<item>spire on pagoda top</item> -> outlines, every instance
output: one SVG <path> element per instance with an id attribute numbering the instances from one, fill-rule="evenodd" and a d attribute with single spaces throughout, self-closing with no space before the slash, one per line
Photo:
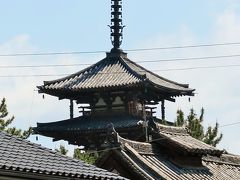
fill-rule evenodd
<path id="1" fill-rule="evenodd" d="M 122 0 L 111 0 L 111 23 L 110 27 L 111 31 L 111 39 L 113 47 L 114 50 L 119 49 L 122 42 L 123 36 L 123 34 L 122 34 L 124 26 L 122 24 Z"/>

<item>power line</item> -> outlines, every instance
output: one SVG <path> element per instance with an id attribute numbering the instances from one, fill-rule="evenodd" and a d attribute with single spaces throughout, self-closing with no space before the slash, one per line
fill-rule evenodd
<path id="1" fill-rule="evenodd" d="M 71 74 L 36 74 L 34 75 L 0 75 L 0 78 L 21 78 L 36 77 L 51 77 L 62 76 L 66 76 Z"/>
<path id="2" fill-rule="evenodd" d="M 161 50 L 176 49 L 194 48 L 203 47 L 207 47 L 220 46 L 235 45 L 239 45 L 240 43 L 240 42 L 228 42 L 224 43 L 220 43 L 206 44 L 190 45 L 180 46 L 164 47 L 147 48 L 138 49 L 134 49 L 124 50 L 129 52 L 134 51 L 144 51 L 157 50 Z"/>
<path id="3" fill-rule="evenodd" d="M 137 61 L 138 63 L 142 63 L 157 62 L 164 62 L 179 61 L 184 61 L 199 60 L 214 59 L 228 58 L 239 57 L 240 57 L 240 54 L 234 54 L 232 55 L 225 55 L 213 56 L 197 57 L 181 58 L 165 59 L 156 60 L 142 61 Z"/>
<path id="4" fill-rule="evenodd" d="M 107 51 L 103 51 L 99 50 L 101 51 L 78 51 L 62 52 L 48 52 L 32 53 L 23 53 L 7 54 L 0 54 L 0 57 L 10 57 L 25 56 L 45 56 L 60 55 L 67 55 L 82 54 L 91 54 L 104 53 Z"/>
<path id="5" fill-rule="evenodd" d="M 107 148 L 103 150 L 96 150 L 90 151 L 88 152 L 93 153 L 106 152 L 112 150 L 117 150 L 122 148 L 120 147 L 110 147 L 112 148 Z M 159 138 L 151 140 L 148 142 L 146 143 L 150 143 L 163 140 L 168 139 L 167 137 L 162 137 L 160 138 Z M 147 142 L 142 142 L 145 143 Z"/>
<path id="6" fill-rule="evenodd" d="M 112 150 L 117 150 L 122 148 L 120 147 L 110 147 L 112 148 L 107 148 L 103 150 L 96 150 L 90 151 L 88 152 L 93 153 L 106 152 Z M 167 137 L 162 137 L 154 139 L 153 139 L 146 143 L 150 143 L 159 141 L 167 139 L 170 139 Z M 218 127 L 223 127 L 235 125 L 240 124 L 240 122 L 235 122 L 237 123 L 227 124 L 220 126 Z"/>
<path id="7" fill-rule="evenodd" d="M 92 153 L 107 152 L 108 151 L 122 149 L 120 148 L 122 147 L 117 147 L 119 146 L 115 147 L 107 148 L 103 150 L 96 150 L 90 151 L 88 152 Z M 165 140 L 170 138 L 167 137 L 162 137 L 154 139 L 153 139 L 147 142 L 142 142 L 145 143 L 151 143 L 160 141 Z M 221 127 L 231 126 L 235 125 L 240 124 L 240 120 L 239 122 L 228 124 L 226 124 L 218 127 L 222 128 Z"/>
<path id="8" fill-rule="evenodd" d="M 166 71 L 186 70 L 190 70 L 203 69 L 209 69 L 223 68 L 236 67 L 240 67 L 240 64 L 231 64 L 227 65 L 211 66 L 199 66 L 195 67 L 179 68 L 163 69 L 150 70 L 153 72 Z M 27 77 L 42 77 L 59 76 L 63 76 L 72 75 L 70 74 L 38 74 L 34 75 L 0 75 L 0 78 L 10 78 Z M 97 74 L 118 74 L 127 73 L 125 72 L 110 72 L 106 73 L 100 72 Z M 147 71 L 143 71 L 145 70 L 141 71 L 137 71 L 135 72 L 139 72 L 143 73 L 146 72 L 147 74 Z M 95 73 L 87 73 L 84 75 L 90 75 Z"/>
<path id="9" fill-rule="evenodd" d="M 112 148 L 108 148 L 103 150 L 96 150 L 90 151 L 88 152 L 93 153 L 106 152 L 112 150 L 117 150 L 122 148 L 120 147 L 110 147 Z M 143 142 L 146 143 L 151 143 L 160 141 L 165 140 L 170 138 L 167 137 L 162 137 L 154 139 L 153 139 L 147 142 Z M 218 127 L 222 128 L 221 127 L 231 126 L 235 125 L 240 124 L 240 122 L 235 122 L 237 123 L 226 124 Z"/>
<path id="10" fill-rule="evenodd" d="M 174 68 L 164 69 L 158 70 L 154 70 L 155 72 L 160 71 L 172 71 L 185 70 L 189 70 L 204 69 L 211 69 L 222 68 L 235 67 L 239 67 L 240 65 L 240 64 L 229 64 L 231 65 L 227 65 L 211 66 L 201 66 L 195 67 L 179 68 Z"/>
<path id="11" fill-rule="evenodd" d="M 170 62 L 185 61 L 200 60 L 217 59 L 227 58 L 240 57 L 240 54 L 234 54 L 232 55 L 225 55 L 213 56 L 197 57 L 179 58 L 165 59 L 153 60 L 149 60 L 135 61 L 138 63 L 147 63 L 164 62 Z M 82 66 L 93 65 L 89 63 L 76 63 L 74 64 L 52 64 L 46 65 L 48 64 L 36 65 L 4 65 L 0 65 L 0 68 L 40 68 L 57 67 L 67 67 Z"/>
<path id="12" fill-rule="evenodd" d="M 40 65 L 11 65 L 13 66 L 9 65 L 0 65 L 0 68 L 40 68 L 55 67 L 71 67 L 78 66 L 82 66 L 93 65 L 91 64 L 80 64 L 76 63 L 78 64 L 51 64 L 47 65 L 47 64 L 42 65 L 44 64 Z"/>
<path id="13" fill-rule="evenodd" d="M 219 125 L 220 128 L 223 127 L 236 125 L 240 124 L 240 121 L 238 122 L 227 124 L 220 126 Z"/>
<path id="14" fill-rule="evenodd" d="M 178 46 L 161 47 L 145 48 L 131 49 L 127 49 L 123 50 L 126 52 L 130 52 L 147 51 L 161 50 L 180 49 L 192 48 L 207 47 L 226 46 L 233 45 L 240 45 L 240 42 L 224 42 L 226 43 L 221 43 L 203 44 L 192 45 Z M 0 54 L 0 57 L 9 57 L 26 56 L 44 56 L 61 55 L 65 55 L 84 54 L 91 54 L 104 53 L 108 51 L 100 50 L 96 50 L 98 51 L 78 51 L 60 52 L 49 52 L 31 53 L 22 53 L 4 54 Z"/>

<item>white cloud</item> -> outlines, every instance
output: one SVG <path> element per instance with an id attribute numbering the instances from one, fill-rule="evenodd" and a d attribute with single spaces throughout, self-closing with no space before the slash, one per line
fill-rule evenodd
<path id="1" fill-rule="evenodd" d="M 240 29 L 240 24 L 239 15 L 236 13 L 235 13 L 234 9 L 226 9 L 223 14 L 218 17 L 215 27 L 214 26 L 215 39 L 225 41 L 236 41 L 240 40 L 240 33 L 239 35 Z"/>

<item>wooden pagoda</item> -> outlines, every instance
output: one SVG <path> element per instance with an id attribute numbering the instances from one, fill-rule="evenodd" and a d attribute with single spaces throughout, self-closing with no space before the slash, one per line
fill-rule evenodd
<path id="1" fill-rule="evenodd" d="M 38 87 L 40 93 L 45 93 L 63 99 L 70 99 L 70 119 L 48 123 L 37 123 L 37 127 L 34 128 L 35 133 L 54 138 L 54 140 L 67 140 L 70 144 L 83 145 L 89 149 L 102 149 L 106 147 L 107 131 L 109 127 L 113 126 L 122 137 L 133 140 L 143 141 L 147 139 L 146 133 L 149 120 L 158 121 L 165 120 L 164 103 L 165 100 L 174 101 L 177 96 L 190 96 L 194 95 L 194 89 L 189 88 L 188 84 L 180 84 L 162 77 L 148 70 L 128 59 L 127 54 L 120 49 L 123 28 L 122 21 L 122 0 L 112 0 L 112 16 L 110 30 L 111 28 L 111 38 L 113 46 L 111 51 L 107 53 L 104 59 L 89 67 L 71 75 L 63 78 L 51 81 L 44 81 L 44 85 Z M 73 117 L 73 100 L 79 105 L 80 117 Z M 157 119 L 154 115 L 156 111 L 156 107 L 160 102 L 162 115 L 161 119 Z"/>

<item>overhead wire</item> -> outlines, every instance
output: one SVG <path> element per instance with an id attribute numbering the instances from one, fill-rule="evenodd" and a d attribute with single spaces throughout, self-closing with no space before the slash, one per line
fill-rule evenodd
<path id="1" fill-rule="evenodd" d="M 240 57 L 240 54 L 234 54 L 232 55 L 225 55 L 213 56 L 197 57 L 179 58 L 166 59 L 152 60 L 146 60 L 136 61 L 134 62 L 141 63 L 146 63 L 163 62 L 171 62 L 184 61 L 201 60 L 214 59 L 231 58 L 236 57 Z M 93 65 L 89 63 L 75 63 L 73 64 L 49 64 L 31 65 L 0 65 L 1 70 L 3 68 L 40 68 L 57 67 L 71 67 L 80 66 L 84 66 Z"/>
<path id="2" fill-rule="evenodd" d="M 240 45 L 240 42 L 227 42 L 223 43 L 219 43 L 203 44 L 189 45 L 177 46 L 161 47 L 145 48 L 127 49 L 123 50 L 126 52 L 130 52 L 147 51 L 161 50 L 180 49 L 192 48 L 207 47 L 223 46 L 236 45 Z M 98 51 L 78 51 L 60 52 L 49 52 L 31 53 L 20 53 L 4 54 L 0 54 L 0 57 L 8 57 L 25 56 L 44 56 L 61 55 L 65 55 L 84 54 L 91 54 L 104 53 L 108 51 L 100 50 L 96 50 Z"/>
<path id="3" fill-rule="evenodd" d="M 240 121 L 238 121 L 238 122 L 226 124 L 219 126 L 220 128 L 224 127 L 237 125 L 240 124 Z"/>
<path id="4" fill-rule="evenodd" d="M 122 149 L 121 145 L 120 147 L 119 147 L 120 146 L 116 147 L 107 148 L 103 150 L 98 150 L 90 151 L 90 153 L 93 153 L 106 152 L 111 150 L 115 150 Z M 144 143 L 150 143 L 159 141 L 167 139 L 170 139 L 166 137 L 161 137 L 159 138 L 153 139 L 146 142 Z M 235 125 L 240 124 L 240 120 L 239 122 L 227 124 L 220 126 L 219 127 L 219 128 L 228 126 L 232 126 Z"/>
<path id="5" fill-rule="evenodd" d="M 240 64 L 228 64 L 228 65 L 210 66 L 198 66 L 194 67 L 178 68 L 160 69 L 151 70 L 152 72 L 169 71 L 179 71 L 188 70 L 205 69 L 210 69 L 223 68 L 236 67 L 240 67 Z M 9 78 L 26 77 L 40 77 L 63 76 L 72 75 L 70 74 L 65 73 L 63 74 L 39 74 L 21 75 L 0 75 L 0 78 Z M 98 72 L 98 74 L 118 74 L 127 73 L 123 71 L 121 72 L 107 72 L 109 73 L 103 72 Z M 92 75 L 96 73 L 94 73 L 86 73 L 83 75 Z M 139 72 L 143 73 L 146 72 L 146 73 L 148 72 L 144 70 L 142 71 L 137 71 L 135 72 Z"/>
<path id="6" fill-rule="evenodd" d="M 0 65 L 1 70 L 3 68 L 40 68 L 55 67 L 66 67 L 70 66 L 69 67 L 79 66 L 83 66 L 92 65 L 90 64 L 80 64 L 76 63 L 78 64 L 50 64 L 34 65 Z"/>
<path id="7" fill-rule="evenodd" d="M 148 141 L 147 143 L 150 143 L 163 140 L 165 139 L 169 139 L 166 137 L 161 137 L 159 138 L 153 139 Z M 226 124 L 218 127 L 222 128 L 221 127 L 231 126 L 235 125 L 240 124 L 240 122 L 237 122 L 235 123 Z M 99 152 L 112 150 L 116 149 L 120 149 L 120 147 L 112 147 L 114 148 L 109 148 L 105 150 L 95 151 L 93 152 Z"/>
<path id="8" fill-rule="evenodd" d="M 82 54 L 94 54 L 107 52 L 102 50 L 98 51 L 77 51 L 61 52 L 44 52 L 40 53 L 42 52 L 38 53 L 21 53 L 5 54 L 0 54 L 0 57 L 10 57 L 25 56 L 45 56 L 60 55 L 67 55 Z"/>
<path id="9" fill-rule="evenodd" d="M 62 76 L 66 76 L 71 74 L 32 74 L 30 75 L 0 75 L 0 78 L 21 78 L 36 77 L 51 77 Z"/>
<path id="10" fill-rule="evenodd" d="M 240 64 L 228 64 L 230 65 L 225 65 L 209 66 L 198 66 L 194 67 L 180 68 L 172 68 L 166 69 L 156 70 L 152 70 L 156 72 L 159 71 L 172 71 L 189 70 L 204 69 L 209 69 L 224 68 L 235 67 L 239 67 L 240 65 Z"/>
<path id="11" fill-rule="evenodd" d="M 240 57 L 240 54 L 235 54 L 231 55 L 227 55 L 211 56 L 199 57 L 195 57 L 179 58 L 166 59 L 154 60 L 138 61 L 135 62 L 142 63 L 157 62 L 168 62 L 175 61 L 173 62 L 178 61 L 183 61 L 198 60 L 214 59 L 228 58 L 239 57 Z"/>
<path id="12" fill-rule="evenodd" d="M 106 151 L 115 150 L 122 149 L 122 147 L 120 146 L 115 147 L 117 146 L 109 148 L 108 148 L 101 150 L 97 150 L 89 151 L 91 153 L 108 152 Z M 150 143 L 159 141 L 167 139 L 170 139 L 166 137 L 161 137 L 159 138 L 152 139 L 146 142 L 146 143 Z M 235 125 L 240 124 L 240 121 L 238 122 L 227 124 L 220 126 L 219 127 L 219 128 L 228 126 L 232 126 Z"/>
<path id="13" fill-rule="evenodd" d="M 133 51 L 143 51 L 158 50 L 162 50 L 177 49 L 193 48 L 204 47 L 209 47 L 220 46 L 235 45 L 239 45 L 240 43 L 240 42 L 228 42 L 224 43 L 220 43 L 204 44 L 193 45 L 177 46 L 163 47 L 147 48 L 132 49 L 126 50 L 124 50 L 129 52 Z"/>

